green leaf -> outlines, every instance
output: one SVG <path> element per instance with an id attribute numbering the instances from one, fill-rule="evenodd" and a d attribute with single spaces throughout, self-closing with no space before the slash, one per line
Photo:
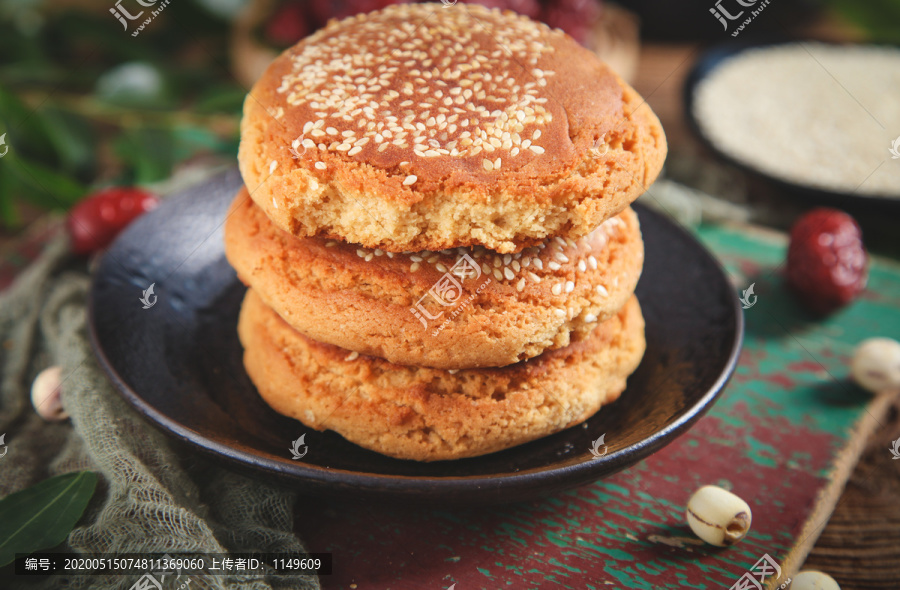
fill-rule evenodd
<path id="1" fill-rule="evenodd" d="M 47 134 L 47 129 L 43 121 L 39 109 L 32 109 L 11 92 L 0 86 L 0 120 L 4 129 L 8 134 L 7 143 L 19 152 L 37 155 L 43 158 L 52 157 L 54 151 L 52 143 Z"/>
<path id="2" fill-rule="evenodd" d="M 236 85 L 216 85 L 208 90 L 204 91 L 195 102 L 193 110 L 198 113 L 209 113 L 222 112 L 240 115 L 245 98 L 247 94 L 246 90 Z"/>
<path id="3" fill-rule="evenodd" d="M 28 553 L 56 546 L 66 538 L 80 518 L 92 497 L 98 478 L 93 472 L 83 471 L 56 476 L 24 490 L 11 494 L 0 501 L 0 568 L 14 561 L 15 553 Z"/>
<path id="4" fill-rule="evenodd" d="M 83 118 L 50 105 L 42 108 L 48 136 L 55 148 L 62 168 L 69 173 L 85 172 L 91 170 L 94 160 L 94 136 L 89 122 Z"/>
<path id="5" fill-rule="evenodd" d="M 123 163 L 134 171 L 133 183 L 138 184 L 146 184 L 167 178 L 170 174 L 175 161 L 174 156 L 174 139 L 170 130 L 159 128 L 128 129 L 114 141 L 114 151 Z"/>
<path id="6" fill-rule="evenodd" d="M 4 157 L 3 166 L 11 172 L 11 179 L 15 184 L 17 190 L 15 194 L 35 203 L 42 207 L 50 209 L 66 209 L 81 199 L 87 191 L 86 187 L 74 179 L 56 171 L 46 165 L 28 160 L 13 152 L 15 146 L 11 146 L 9 153 Z"/>

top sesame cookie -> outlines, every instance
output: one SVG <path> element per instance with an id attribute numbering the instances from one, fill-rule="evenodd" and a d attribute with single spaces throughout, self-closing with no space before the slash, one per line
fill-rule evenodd
<path id="1" fill-rule="evenodd" d="M 489 10 L 477 5 L 399 4 L 383 10 L 333 22 L 280 55 L 268 68 L 245 99 L 239 154 L 240 170 L 253 198 L 277 226 L 294 235 L 327 237 L 394 252 L 432 250 L 479 245 L 502 253 L 513 252 L 555 236 L 577 239 L 624 209 L 656 179 L 666 155 L 665 137 L 657 118 L 639 96 L 598 58 L 562 32 L 507 11 Z"/>

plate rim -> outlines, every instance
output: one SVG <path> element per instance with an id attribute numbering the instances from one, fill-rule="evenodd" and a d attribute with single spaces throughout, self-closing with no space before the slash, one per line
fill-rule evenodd
<path id="1" fill-rule="evenodd" d="M 817 205 L 850 206 L 863 206 L 868 208 L 895 211 L 900 210 L 900 195 L 893 197 L 851 193 L 801 184 L 774 176 L 728 154 L 713 143 L 702 130 L 694 112 L 695 92 L 698 84 L 725 61 L 747 50 L 808 42 L 808 40 L 779 37 L 765 37 L 755 40 L 734 40 L 724 41 L 705 48 L 694 62 L 684 81 L 681 91 L 683 113 L 688 127 L 695 138 L 719 159 L 745 173 L 772 183 L 780 189 Z M 883 46 L 897 49 L 897 46 L 884 43 L 859 43 L 813 40 L 814 43 L 833 46 Z"/>
<path id="2" fill-rule="evenodd" d="M 447 496 L 508 490 L 527 491 L 536 488 L 538 492 L 577 486 L 601 479 L 637 463 L 671 443 L 686 431 L 710 409 L 733 375 L 742 350 L 745 327 L 743 310 L 736 295 L 731 300 L 734 334 L 723 369 L 702 396 L 671 423 L 642 440 L 595 460 L 572 462 L 491 474 L 435 476 L 387 474 L 289 462 L 260 455 L 250 450 L 216 441 L 166 415 L 145 400 L 118 372 L 101 345 L 97 328 L 97 288 L 100 274 L 96 271 L 91 278 L 87 309 L 88 334 L 91 347 L 99 364 L 117 392 L 141 415 L 150 421 L 153 426 L 196 450 L 241 469 L 260 471 L 291 482 L 311 485 L 313 494 L 322 486 L 331 488 L 335 492 L 342 488 L 356 494 L 363 493 L 405 492 L 407 498 L 423 495 Z M 676 222 L 640 203 L 635 203 L 639 216 L 644 214 L 657 217 L 689 241 L 694 243 L 716 270 L 724 282 L 728 284 L 728 275 L 721 263 L 700 240 Z M 226 173 L 179 192 L 175 197 L 188 193 L 200 186 L 222 180 Z M 420 489 L 424 486 L 433 486 L 430 490 Z M 119 238 L 127 237 L 128 229 Z"/>

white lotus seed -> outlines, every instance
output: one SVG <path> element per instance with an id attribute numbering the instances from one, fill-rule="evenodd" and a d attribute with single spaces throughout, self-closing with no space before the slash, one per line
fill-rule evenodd
<path id="1" fill-rule="evenodd" d="M 697 490 L 689 500 L 686 513 L 688 523 L 693 532 L 703 541 L 716 546 L 730 546 L 741 540 L 750 529 L 752 517 L 751 509 L 746 502 L 736 495 L 718 486 L 706 485 Z"/>
<path id="2" fill-rule="evenodd" d="M 874 393 L 900 390 L 900 343 L 893 339 L 880 337 L 864 340 L 855 350 L 850 367 L 853 380 L 863 388 Z"/>
<path id="3" fill-rule="evenodd" d="M 70 417 L 63 407 L 61 401 L 61 375 L 62 367 L 54 366 L 40 372 L 34 380 L 31 390 L 31 400 L 37 414 L 46 421 L 61 421 Z"/>
<path id="4" fill-rule="evenodd" d="M 791 582 L 790 590 L 840 590 L 839 584 L 830 576 L 822 572 L 813 570 L 803 571 L 794 576 Z"/>

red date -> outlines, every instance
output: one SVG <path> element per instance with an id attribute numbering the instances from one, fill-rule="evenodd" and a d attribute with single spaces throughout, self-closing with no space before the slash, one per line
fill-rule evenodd
<path id="1" fill-rule="evenodd" d="M 71 239 L 72 250 L 78 255 L 86 255 L 102 250 L 107 247 L 124 228 L 140 215 L 156 207 L 160 200 L 152 194 L 142 189 L 131 187 L 112 187 L 91 195 L 74 206 L 70 211 L 66 223 Z"/>

